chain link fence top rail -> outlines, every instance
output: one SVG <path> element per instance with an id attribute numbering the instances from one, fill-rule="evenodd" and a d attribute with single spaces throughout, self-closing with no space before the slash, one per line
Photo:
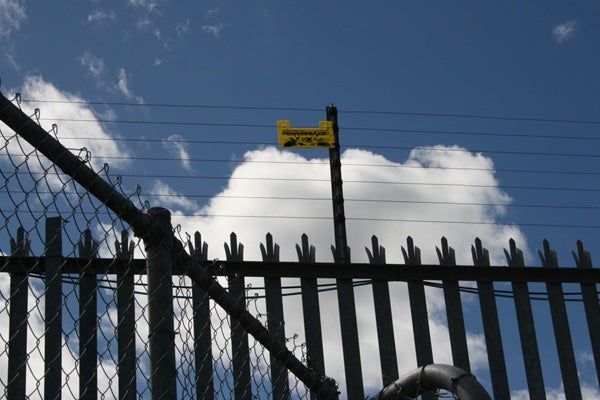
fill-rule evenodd
<path id="1" fill-rule="evenodd" d="M 0 274 L 0 383 L 6 397 L 31 398 L 152 398 L 149 335 L 148 284 L 146 275 L 136 274 L 128 261 L 147 256 L 141 240 L 130 238 L 130 224 L 141 230 L 145 228 L 138 215 L 149 210 L 149 205 L 141 200 L 139 187 L 130 189 L 118 178 L 111 177 L 108 165 L 97 165 L 86 148 L 69 150 L 78 155 L 67 154 L 55 143 L 56 125 L 37 141 L 52 148 L 54 160 L 65 161 L 61 167 L 52 162 L 16 132 L 25 126 L 39 125 L 39 111 L 35 110 L 30 120 L 12 118 L 11 102 L 2 96 L 0 119 L 6 123 L 17 123 L 12 129 L 0 123 L 0 170 L 2 189 L 0 193 L 0 254 L 5 261 L 0 271 L 13 270 L 22 258 L 30 259 L 29 268 Z M 175 326 L 176 398 L 231 399 L 235 394 L 232 341 L 232 324 L 238 323 L 187 276 L 173 276 L 173 307 Z M 202 281 L 232 309 L 250 332 L 261 337 L 263 342 L 272 341 L 258 321 L 267 324 L 264 302 L 249 295 L 246 288 L 242 288 L 246 305 L 233 308 L 233 301 L 215 280 L 197 271 L 189 273 L 195 281 Z M 251 337 L 249 343 L 250 381 L 243 398 L 271 398 L 275 382 L 271 382 L 270 371 L 273 360 L 264 346 Z M 303 355 L 304 346 L 292 337 L 284 340 L 291 352 L 276 348 L 283 360 L 297 370 Z M 308 398 L 308 389 L 293 374 L 289 374 L 288 397 Z M 61 273 L 65 259 L 80 258 L 81 270 L 76 273 Z M 203 360 L 198 357 L 198 343 L 203 340 L 212 347 Z M 320 379 L 308 370 L 299 368 L 305 380 L 316 382 Z M 128 204 L 115 214 L 114 197 L 125 199 Z M 199 370 L 209 371 L 205 382 L 198 382 Z M 91 266 L 96 259 L 103 260 L 103 271 Z M 87 187 L 96 190 L 96 195 L 81 187 L 82 179 Z M 11 317 L 20 313 L 20 321 L 16 325 Z M 111 190 L 97 195 L 98 187 Z M 251 318 L 245 309 L 250 310 L 258 319 Z M 18 94 L 13 102 L 20 107 Z M 189 263 L 191 258 L 186 253 L 184 259 Z M 195 313 L 204 308 L 200 317 Z"/>

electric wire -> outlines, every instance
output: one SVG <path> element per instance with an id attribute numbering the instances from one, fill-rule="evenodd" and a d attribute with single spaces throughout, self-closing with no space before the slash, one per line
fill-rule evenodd
<path id="1" fill-rule="evenodd" d="M 538 203 L 532 204 L 504 203 L 466 202 L 438 201 L 416 200 L 383 199 L 349 198 L 345 197 L 344 202 L 373 203 L 410 204 L 443 205 L 458 206 L 468 206 L 520 208 L 537 208 L 560 209 L 583 210 L 600 210 L 600 206 L 581 206 L 570 204 L 542 204 Z M 145 198 L 172 198 L 181 196 L 187 198 L 204 198 L 225 199 L 248 200 L 267 200 L 318 201 L 323 201 L 330 202 L 332 198 L 324 197 L 307 197 L 285 196 L 246 196 L 232 195 L 179 193 L 176 195 L 172 194 L 156 193 L 142 193 Z M 51 195 L 53 193 L 49 191 L 38 190 L 39 194 Z M 75 192 L 63 191 L 67 195 L 79 195 L 79 193 Z"/>
<path id="2" fill-rule="evenodd" d="M 77 119 L 73 118 L 40 118 L 40 121 L 67 122 L 99 123 L 112 124 L 142 125 L 159 126 L 179 126 L 202 127 L 239 128 L 259 128 L 276 129 L 277 125 L 271 124 L 229 123 L 219 122 L 182 121 L 136 120 L 103 119 L 101 118 L 94 119 L 84 118 Z M 462 135 L 491 136 L 521 138 L 535 138 L 569 140 L 584 140 L 599 141 L 600 137 L 582 136 L 573 136 L 538 134 L 495 133 L 491 132 L 431 130 L 407 129 L 390 128 L 358 127 L 345 126 L 341 125 L 339 130 L 344 131 L 374 132 L 385 133 L 402 133 L 425 134 Z"/>
<path id="3" fill-rule="evenodd" d="M 498 226 L 519 227 L 553 228 L 564 229 L 586 229 L 595 230 L 600 229 L 600 225 L 548 223 L 526 222 L 519 222 L 487 221 L 451 220 L 408 218 L 392 218 L 358 217 L 346 216 L 346 221 L 367 222 L 406 223 L 431 224 L 464 225 Z M 203 214 L 186 213 L 177 211 L 173 211 L 170 216 L 177 217 L 181 217 L 186 219 L 195 218 L 213 218 L 236 219 L 256 219 L 297 220 L 330 221 L 333 216 L 292 215 L 266 215 L 202 213 Z M 56 211 L 65 216 L 70 215 L 85 215 L 84 211 L 62 211 L 56 208 Z M 48 210 L 26 210 L 30 214 L 38 214 L 42 216 L 46 214 Z M 107 211 L 96 211 L 96 215 L 112 215 L 112 213 Z"/>
<path id="4" fill-rule="evenodd" d="M 100 284 L 98 288 L 108 290 L 116 290 L 118 285 L 116 280 L 112 279 L 106 275 L 96 279 Z M 300 285 L 282 285 L 282 297 L 287 297 L 298 296 L 302 294 Z M 565 291 L 563 293 L 565 302 L 583 302 L 583 293 L 580 291 Z M 529 299 L 533 301 L 549 301 L 549 296 L 547 291 L 529 291 Z M 514 299 L 514 291 L 493 288 L 493 293 L 496 298 Z M 322 293 L 326 292 L 337 291 L 337 283 L 317 283 L 318 292 Z M 62 283 L 70 284 L 75 286 L 79 284 L 79 278 L 73 274 L 66 274 L 61 277 Z M 356 288 L 366 286 L 372 286 L 373 280 L 369 279 L 356 279 L 352 281 L 352 286 Z M 478 288 L 461 285 L 458 285 L 459 292 L 470 294 L 478 294 Z M 134 291 L 134 294 L 141 295 L 147 295 L 147 284 L 142 282 L 136 281 L 134 285 L 143 289 Z M 445 284 L 431 281 L 423 281 L 424 286 L 439 289 L 443 289 Z M 253 291 L 264 292 L 265 287 L 248 285 L 245 290 L 248 292 Z M 174 291 L 189 291 L 193 287 L 185 285 L 173 285 Z M 267 298 L 265 294 L 256 294 L 246 296 L 247 300 Z M 174 299 L 180 299 L 191 300 L 192 295 L 173 295 Z M 30 274 L 33 278 L 45 279 L 45 274 Z"/>
<path id="5" fill-rule="evenodd" d="M 490 172 L 503 173 L 528 174 L 574 175 L 589 176 L 600 176 L 600 172 L 575 170 L 558 170 L 552 169 L 548 170 L 532 169 L 491 168 L 438 166 L 405 165 L 399 164 L 384 164 L 358 163 L 344 162 L 343 166 L 361 167 L 370 168 L 382 168 L 427 170 L 458 171 Z M 314 160 L 308 161 L 284 161 L 262 160 L 228 159 L 195 158 L 186 160 L 195 163 L 215 163 L 238 164 L 270 164 L 293 165 L 329 165 L 328 161 L 319 162 Z M 183 162 L 183 158 L 167 158 L 155 157 L 148 160 L 157 161 L 164 161 Z M 140 157 L 125 157 L 103 156 L 97 156 L 94 158 L 119 159 L 143 159 Z M 224 143 L 249 144 L 242 142 L 219 142 Z M 7 157 L 7 154 L 0 154 L 0 157 Z M 184 177 L 190 176 L 186 174 Z"/>
<path id="6" fill-rule="evenodd" d="M 600 121 L 596 120 L 586 119 L 534 117 L 520 117 L 501 115 L 453 113 L 416 112 L 396 111 L 368 110 L 356 110 L 339 108 L 338 113 L 345 114 L 379 115 L 398 116 L 410 116 L 440 118 L 456 118 L 513 121 L 538 122 L 570 124 L 581 124 L 600 125 Z M 199 108 L 210 109 L 264 111 L 292 111 L 315 112 L 323 112 L 325 108 L 302 107 L 249 106 L 231 105 L 199 104 L 150 103 L 115 102 L 101 101 L 44 100 L 28 99 L 22 99 L 21 102 L 56 103 L 89 105 L 118 106 L 160 108 Z"/>

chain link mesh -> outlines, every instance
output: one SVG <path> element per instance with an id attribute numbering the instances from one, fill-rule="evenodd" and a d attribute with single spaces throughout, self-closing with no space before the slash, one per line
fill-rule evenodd
<path id="1" fill-rule="evenodd" d="M 135 391 L 133 398 L 150 398 L 150 378 L 147 283 L 145 275 L 134 275 L 132 269 L 122 276 L 114 273 L 124 261 L 146 256 L 140 239 L 131 240 L 126 225 L 100 202 L 82 188 L 10 129 L 0 123 L 0 186 L 0 255 L 4 261 L 0 266 L 0 278 L 0 383 L 5 397 L 20 382 L 25 385 L 25 398 L 45 398 L 47 350 L 47 320 L 46 299 L 49 294 L 50 283 L 42 261 L 52 252 L 46 227 L 48 218 L 61 217 L 62 245 L 58 250 L 63 269 L 67 264 L 67 259 L 83 259 L 81 271 L 62 273 L 59 317 L 61 322 L 60 377 L 60 392 L 64 398 L 83 398 L 81 379 L 95 380 L 98 398 L 125 398 L 126 392 Z M 211 390 L 217 400 L 234 398 L 232 363 L 231 322 L 226 312 L 212 301 L 208 301 L 209 318 L 200 324 L 210 324 L 211 356 L 198 360 L 195 331 L 198 317 L 194 303 L 194 289 L 189 277 L 174 276 L 173 282 L 177 386 L 177 398 L 205 398 Z M 252 398 L 272 398 L 269 354 L 260 344 L 249 338 Z M 141 210 L 146 211 L 150 206 L 140 199 L 140 188 L 129 188 L 119 177 L 111 179 L 108 165 L 99 165 L 85 148 L 71 150 L 83 162 L 93 167 L 101 177 L 112 184 L 114 189 L 128 198 Z M 17 354 L 9 354 L 9 347 L 17 337 L 26 338 L 25 363 L 17 376 L 9 376 L 10 361 Z M 246 290 L 248 308 L 262 323 L 266 324 L 265 302 L 249 286 Z M 127 350 L 134 349 L 133 372 L 129 382 L 119 381 L 119 360 Z M 196 371 L 207 363 L 212 369 L 213 388 L 198 387 Z M 94 371 L 85 371 L 82 352 L 86 339 L 95 347 Z M 288 373 L 291 398 L 308 398 L 307 389 L 292 375 Z M 295 336 L 287 339 L 288 347 L 301 359 L 304 347 Z M 83 334 L 85 318 L 92 318 L 97 328 L 95 335 Z M 25 305 L 21 326 L 16 326 L 8 318 Z M 127 296 L 128 287 L 132 292 L 126 306 L 119 310 L 119 295 Z M 135 328 L 130 333 L 118 330 L 121 324 Z M 48 133 L 56 137 L 57 129 L 54 125 Z M 37 120 L 40 113 L 36 110 L 31 119 Z M 101 259 L 103 263 L 94 263 L 94 259 Z M 28 262 L 20 262 L 25 256 Z"/>

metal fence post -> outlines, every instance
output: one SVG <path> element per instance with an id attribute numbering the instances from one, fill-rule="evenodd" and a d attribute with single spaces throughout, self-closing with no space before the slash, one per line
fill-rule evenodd
<path id="1" fill-rule="evenodd" d="M 265 277 L 265 291 L 267 315 L 267 327 L 272 336 L 284 346 L 286 341 L 285 334 L 282 286 L 281 278 Z M 274 400 L 290 400 L 290 395 L 288 377 L 288 372 L 284 365 L 278 360 L 273 353 L 270 353 L 271 378 L 272 382 Z M 280 261 L 279 256 L 279 245 L 273 242 L 273 238 L 271 234 L 267 232 L 266 239 L 266 245 L 261 243 L 260 246 L 263 262 L 268 263 L 277 263 Z"/>
<path id="2" fill-rule="evenodd" d="M 577 371 L 575 356 L 566 307 L 563 288 L 561 282 L 547 282 L 546 285 L 552 321 L 553 326 L 564 389 L 566 399 L 569 400 L 582 398 L 581 388 Z M 538 250 L 538 254 L 544 268 L 559 268 L 558 260 L 556 252 L 552 250 L 548 241 L 544 239 L 543 244 L 544 253 Z"/>
<path id="3" fill-rule="evenodd" d="M 175 240 L 170 220 L 170 212 L 163 208 L 150 208 L 147 213 L 151 218 L 151 224 L 149 230 L 143 237 L 147 259 L 148 303 L 149 326 L 150 374 L 150 388 L 152 400 L 175 400 L 177 396 L 174 335 L 172 281 L 172 275 L 173 257 L 172 250 Z"/>
<path id="4" fill-rule="evenodd" d="M 79 278 L 80 287 L 79 294 L 80 298 L 79 307 L 79 365 L 80 372 L 79 393 L 80 400 L 96 400 L 98 392 L 97 388 L 98 342 L 97 338 L 98 334 L 97 300 L 98 284 L 96 274 L 88 271 L 89 264 L 80 271 Z M 85 229 L 82 240 L 78 243 L 79 258 L 92 259 L 97 258 L 98 242 L 92 238 L 90 229 Z"/>
<path id="5" fill-rule="evenodd" d="M 248 333 L 238 320 L 231 319 L 231 336 L 232 364 L 234 384 L 234 398 L 237 400 L 248 400 L 252 399 L 252 394 L 249 347 Z M 228 276 L 229 291 L 231 295 L 240 305 L 240 307 L 246 308 L 246 295 L 245 280 L 243 276 Z M 230 236 L 230 245 L 225 243 L 226 258 L 229 261 L 243 262 L 243 251 L 244 247 L 242 243 L 238 243 L 236 234 L 232 232 Z"/>
<path id="6" fill-rule="evenodd" d="M 463 311 L 459 285 L 458 280 L 443 280 L 443 289 L 446 308 L 447 321 L 453 362 L 455 366 L 464 370 L 470 373 L 470 364 Z M 436 247 L 439 262 L 441 266 L 456 266 L 455 253 L 454 249 L 449 246 L 446 237 L 441 237 L 441 249 Z"/>
<path id="7" fill-rule="evenodd" d="M 495 399 L 506 399 L 510 398 L 510 390 L 508 380 L 498 314 L 496 300 L 494 292 L 493 282 L 488 280 L 484 281 L 480 280 L 477 284 L 484 333 L 488 357 L 489 368 L 492 381 L 493 393 Z M 476 237 L 475 246 L 471 247 L 473 262 L 476 267 L 490 268 L 489 255 L 488 250 L 484 248 L 480 239 Z"/>
<path id="8" fill-rule="evenodd" d="M 395 339 L 394 337 L 392 311 L 389 288 L 389 284 L 387 280 L 374 279 L 372 282 L 372 288 L 379 352 L 383 387 L 387 386 L 399 378 Z M 378 239 L 374 234 L 372 237 L 372 252 L 367 248 L 365 248 L 370 264 L 386 264 L 386 255 L 385 248 L 379 245 Z"/>
<path id="9" fill-rule="evenodd" d="M 46 218 L 46 238 L 45 251 L 46 261 L 45 294 L 45 341 L 44 358 L 45 362 L 44 385 L 44 399 L 61 399 L 62 381 L 62 262 L 62 218 L 58 217 Z"/>
<path id="10" fill-rule="evenodd" d="M 543 400 L 546 399 L 545 388 L 539 352 L 531 302 L 530 294 L 527 282 L 523 281 L 513 281 L 511 284 L 514 295 L 514 301 L 525 368 L 530 398 Z M 524 267 L 524 262 L 523 251 L 518 248 L 514 240 L 510 238 L 509 245 L 509 251 L 505 250 L 505 254 L 509 267 L 515 268 Z"/>
<path id="11" fill-rule="evenodd" d="M 118 376 L 118 392 L 120 400 L 135 400 L 137 396 L 136 383 L 135 315 L 135 290 L 134 275 L 131 271 L 131 261 L 134 255 L 134 243 L 129 241 L 128 230 L 121 231 L 121 241 L 115 241 L 116 259 L 127 261 L 126 267 L 117 274 L 117 314 Z"/>
<path id="12" fill-rule="evenodd" d="M 210 319 L 211 315 L 210 306 L 210 298 L 207 292 L 196 285 L 192 285 L 194 347 L 196 398 L 206 400 L 214 400 L 214 394 L 213 365 L 212 348 L 212 333 Z M 194 245 L 188 240 L 188 246 L 189 252 L 193 259 L 199 262 L 204 262 L 208 260 L 208 244 L 202 241 L 201 234 L 196 231 L 194 237 Z"/>
<path id="13" fill-rule="evenodd" d="M 5 394 L 10 399 L 25 399 L 26 385 L 27 361 L 27 328 L 28 324 L 27 317 L 29 278 L 28 271 L 22 271 L 23 272 L 10 273 L 10 301 L 9 334 L 8 382 Z M 17 240 L 11 239 L 10 241 L 12 257 L 24 257 L 29 256 L 30 242 L 23 227 L 19 227 L 17 231 Z"/>

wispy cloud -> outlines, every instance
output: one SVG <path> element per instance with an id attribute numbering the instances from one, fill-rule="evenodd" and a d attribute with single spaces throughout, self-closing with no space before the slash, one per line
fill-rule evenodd
<path id="1" fill-rule="evenodd" d="M 142 30 L 143 31 L 147 30 L 153 25 L 151 20 L 147 17 L 149 16 L 143 16 L 145 17 L 139 19 L 135 22 L 135 26 L 138 30 Z"/>
<path id="2" fill-rule="evenodd" d="M 156 196 L 156 203 L 171 209 L 176 208 L 181 210 L 182 209 L 188 211 L 196 211 L 199 207 L 197 203 L 178 193 L 166 183 L 160 180 L 156 180 L 153 185 L 151 190 L 152 192 L 152 197 Z"/>
<path id="3" fill-rule="evenodd" d="M 92 153 L 91 163 L 95 169 L 100 169 L 105 162 L 110 159 L 112 166 L 124 166 L 129 164 L 128 157 L 130 153 L 125 145 L 114 140 L 114 135 L 97 121 L 97 116 L 83 98 L 61 90 L 51 83 L 46 81 L 40 76 L 31 76 L 26 78 L 20 91 L 25 98 L 40 100 L 51 100 L 56 101 L 40 104 L 28 103 L 23 106 L 27 113 L 31 113 L 34 108 L 39 107 L 44 118 L 50 120 L 64 120 L 58 127 L 56 135 L 67 148 L 74 149 L 86 148 Z M 81 132 L 85 132 L 85 139 L 80 139 Z M 15 154 L 19 154 L 20 150 L 16 147 Z M 77 122 L 81 120 L 86 122 Z"/>
<path id="4" fill-rule="evenodd" d="M 156 0 L 128 0 L 128 4 L 135 7 L 140 7 L 144 9 L 148 12 L 158 12 L 158 6 L 160 2 Z"/>
<path id="5" fill-rule="evenodd" d="M 82 56 L 78 59 L 82 66 L 86 68 L 90 75 L 96 79 L 100 79 L 103 74 L 104 76 L 105 68 L 105 64 L 103 59 L 95 56 L 87 50 Z"/>
<path id="6" fill-rule="evenodd" d="M 552 28 L 552 33 L 557 43 L 561 44 L 573 38 L 578 24 L 578 22 L 575 18 L 568 21 L 557 25 Z"/>
<path id="7" fill-rule="evenodd" d="M 131 99 L 135 99 L 138 103 L 142 104 L 144 101 L 142 97 L 136 96 L 132 93 L 129 87 L 128 80 L 128 76 L 126 70 L 123 68 L 119 68 L 118 75 L 118 79 L 116 87 L 126 98 Z"/>
<path id="8" fill-rule="evenodd" d="M 190 161 L 190 157 L 185 145 L 184 138 L 180 135 L 174 134 L 162 140 L 162 144 L 165 149 L 171 153 L 177 156 L 181 160 L 183 168 L 189 171 L 193 170 Z"/>
<path id="9" fill-rule="evenodd" d="M 0 38 L 9 36 L 14 31 L 19 30 L 21 23 L 26 17 L 24 1 L 20 0 L 0 0 Z"/>
<path id="10" fill-rule="evenodd" d="M 220 12 L 220 9 L 216 7 L 209 9 L 206 14 L 206 19 L 208 19 L 212 18 L 212 17 Z"/>
<path id="11" fill-rule="evenodd" d="M 100 25 L 106 22 L 113 22 L 116 18 L 116 14 L 113 10 L 105 11 L 99 10 L 95 10 L 86 17 L 85 23 L 90 24 L 95 24 Z"/>
<path id="12" fill-rule="evenodd" d="M 190 19 L 189 18 L 184 21 L 177 24 L 176 28 L 176 32 L 179 37 L 187 36 L 190 33 L 191 29 Z"/>
<path id="13" fill-rule="evenodd" d="M 220 37 L 220 33 L 224 26 L 223 23 L 220 23 L 216 25 L 203 25 L 201 29 L 205 32 L 212 35 L 216 38 Z"/>

